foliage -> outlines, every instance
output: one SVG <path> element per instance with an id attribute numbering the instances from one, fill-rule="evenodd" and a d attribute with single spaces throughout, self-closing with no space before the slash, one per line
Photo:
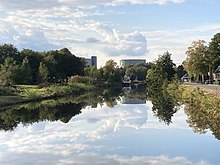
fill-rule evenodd
<path id="1" fill-rule="evenodd" d="M 164 71 L 166 78 L 168 81 L 172 80 L 173 76 L 174 78 L 175 73 L 176 73 L 174 69 L 175 65 L 171 59 L 171 55 L 168 51 L 166 52 L 156 60 L 156 66 L 155 64 L 156 69 L 161 69 L 163 73 Z"/>
<path id="2" fill-rule="evenodd" d="M 213 38 L 212 37 L 210 44 L 209 42 L 208 52 L 209 50 L 208 63 L 212 69 L 216 69 L 220 63 L 220 33 L 216 33 L 218 34 L 215 34 Z"/>
<path id="3" fill-rule="evenodd" d="M 152 68 L 147 71 L 147 75 L 146 78 L 148 89 L 147 94 L 147 98 L 151 101 L 153 105 L 152 110 L 155 116 L 156 116 L 160 119 L 159 120 L 169 125 L 172 121 L 172 116 L 177 112 L 180 101 L 180 97 L 179 84 L 177 78 L 174 78 L 176 73 L 174 69 L 175 65 L 171 59 L 171 55 L 169 52 L 165 52 L 162 56 L 159 56 L 158 60 L 156 60 L 155 64 Z"/>
<path id="4" fill-rule="evenodd" d="M 77 57 L 70 52 L 67 48 L 64 48 L 59 50 L 55 50 L 44 52 L 36 52 L 32 50 L 28 49 L 23 49 L 20 53 L 13 45 L 7 44 L 3 44 L 5 45 L 0 45 L 0 64 L 3 64 L 5 60 L 9 58 L 13 58 L 17 66 L 19 71 L 18 75 L 13 82 L 13 83 L 20 84 L 36 84 L 49 81 L 54 83 L 63 82 L 69 77 L 75 75 L 83 75 L 84 73 L 84 64 L 81 58 Z M 48 73 L 43 75 L 39 75 L 39 68 L 42 63 L 47 67 Z M 39 78 L 40 76 L 40 80 L 39 82 Z"/>
<path id="5" fill-rule="evenodd" d="M 0 85 L 9 86 L 15 84 L 15 80 L 18 72 L 18 65 L 16 65 L 16 61 L 12 58 L 11 57 L 7 57 L 4 61 L 4 63 L 0 65 Z"/>
<path id="6" fill-rule="evenodd" d="M 22 60 L 22 58 L 18 50 L 11 44 L 2 44 L 4 45 L 0 45 L 0 64 L 4 63 L 5 59 L 8 58 L 12 58 L 19 64 Z"/>
<path id="7" fill-rule="evenodd" d="M 213 134 L 216 138 L 220 140 L 220 106 L 219 101 L 220 103 L 220 97 L 218 96 L 212 96 L 212 97 L 204 95 L 204 93 L 199 88 L 193 89 L 195 88 L 191 89 L 188 88 L 183 91 L 183 96 L 182 94 L 183 100 L 184 105 L 185 103 L 185 109 L 184 109 L 188 117 L 187 122 L 188 122 L 190 127 L 192 127 L 195 132 L 200 133 L 204 133 L 208 131 L 206 130 L 211 130 Z"/>
<path id="8" fill-rule="evenodd" d="M 44 63 L 42 62 L 41 62 L 39 67 L 38 76 L 38 82 L 41 83 L 47 83 L 48 81 L 48 77 L 49 73 L 48 69 Z"/>
<path id="9" fill-rule="evenodd" d="M 180 79 L 187 73 L 184 68 L 183 65 L 179 65 L 176 69 L 176 73 L 179 80 Z"/>
<path id="10" fill-rule="evenodd" d="M 127 67 L 125 73 L 125 75 L 131 77 L 131 80 L 138 79 L 136 80 L 142 81 L 146 79 L 147 71 L 147 70 L 151 68 L 153 64 L 152 63 L 148 63 L 146 64 L 138 64 L 131 66 Z"/>
<path id="11" fill-rule="evenodd" d="M 66 123 L 74 116 L 80 113 L 82 108 L 86 105 L 84 102 L 78 103 L 74 103 L 72 96 L 70 100 L 67 96 L 67 98 L 63 98 L 56 100 L 50 100 L 39 102 L 36 104 L 32 103 L 18 106 L 13 108 L 10 108 L 0 112 L 0 130 L 6 130 L 4 131 L 14 130 L 20 123 L 24 126 L 26 126 L 33 123 L 47 120 L 50 121 L 55 121 L 59 120 L 65 123 Z"/>
<path id="12" fill-rule="evenodd" d="M 99 72 L 102 73 L 103 71 L 102 77 L 103 75 L 104 80 L 109 83 L 113 83 L 117 82 L 117 83 L 121 82 L 121 71 L 117 65 L 117 63 L 113 60 L 108 60 L 103 68 L 100 70 L 103 70 Z"/>
<path id="13" fill-rule="evenodd" d="M 72 54 L 67 48 L 62 48 L 64 49 L 53 51 L 49 51 L 45 54 L 44 58 L 45 64 L 48 68 L 49 70 L 49 74 L 48 78 L 50 82 L 61 82 L 67 79 L 68 77 L 76 75 L 83 75 L 84 73 L 84 64 L 81 59 Z"/>
<path id="14" fill-rule="evenodd" d="M 94 66 L 89 66 L 84 68 L 84 72 L 85 76 L 87 76 L 91 77 L 95 79 L 99 78 L 101 75 L 100 76 L 100 71 Z"/>
<path id="15" fill-rule="evenodd" d="M 150 88 L 154 89 L 158 89 L 162 88 L 162 87 L 165 82 L 165 85 L 167 81 L 171 81 L 175 74 L 174 65 L 175 67 L 175 65 L 171 59 L 171 55 L 169 52 L 165 52 L 162 56 L 159 56 L 158 60 L 156 60 L 155 64 L 152 68 L 148 70 L 146 78 L 147 84 Z"/>
<path id="16" fill-rule="evenodd" d="M 36 52 L 32 50 L 28 49 L 24 49 L 21 51 L 21 55 L 24 59 L 27 58 L 31 69 L 32 78 L 32 82 L 33 84 L 37 84 L 38 82 L 38 72 L 40 64 L 40 62 L 44 61 L 43 60 L 44 54 L 43 52 Z"/>
<path id="17" fill-rule="evenodd" d="M 19 68 L 18 71 L 18 75 L 16 77 L 16 84 L 21 84 L 23 85 L 32 84 L 32 74 L 31 69 L 28 58 L 26 56 L 23 60 L 22 64 Z"/>
<path id="18" fill-rule="evenodd" d="M 174 80 L 172 82 L 168 83 L 169 82 L 163 83 L 163 86 L 159 88 L 153 88 L 148 87 L 147 96 L 148 100 L 150 100 L 151 101 L 153 105 L 152 110 L 155 116 L 159 118 L 159 120 L 164 122 L 165 124 L 169 125 L 172 121 L 172 117 L 177 111 L 180 104 L 181 93 L 179 89 L 178 81 Z"/>
<path id="19" fill-rule="evenodd" d="M 115 105 L 117 99 L 119 98 L 120 90 L 116 89 L 106 89 L 92 90 L 95 92 L 88 93 L 84 93 L 80 92 L 77 96 L 69 95 L 65 97 L 58 98 L 55 100 L 44 100 L 44 101 L 20 105 L 18 106 L 13 106 L 13 108 L 7 108 L 3 110 L 1 108 L 0 115 L 0 130 L 4 130 L 7 131 L 15 129 L 19 124 L 26 126 L 38 122 L 47 120 L 50 121 L 55 121 L 59 120 L 66 123 L 74 116 L 81 113 L 81 109 L 88 105 L 97 106 L 98 103 L 102 103 L 106 102 L 107 105 L 111 107 Z M 47 90 L 52 91 L 50 92 L 60 93 L 68 89 L 72 90 L 85 89 L 89 85 L 81 84 L 74 84 L 74 87 L 66 86 L 55 86 L 51 86 L 40 90 L 45 92 L 49 92 Z M 39 90 L 35 85 L 34 87 L 28 86 L 18 86 L 21 88 L 26 88 L 33 91 Z"/>
<path id="20" fill-rule="evenodd" d="M 74 85 L 75 83 L 79 83 L 92 84 L 94 80 L 93 78 L 86 76 L 80 76 L 76 75 L 78 76 L 72 76 L 69 78 L 68 79 L 68 85 Z"/>
<path id="21" fill-rule="evenodd" d="M 200 75 L 202 75 L 203 76 L 203 80 L 202 80 L 204 83 L 204 75 L 207 75 L 209 67 L 208 58 L 208 48 L 209 47 L 205 46 L 205 41 L 201 40 L 197 40 L 199 41 L 193 41 L 191 46 L 190 46 L 186 52 L 187 58 L 184 62 L 184 67 L 188 73 L 197 77 Z"/>

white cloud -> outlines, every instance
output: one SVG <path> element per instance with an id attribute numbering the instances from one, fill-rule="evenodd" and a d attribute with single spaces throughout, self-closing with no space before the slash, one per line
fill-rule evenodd
<path id="1" fill-rule="evenodd" d="M 66 156 L 53 153 L 54 152 L 48 153 L 28 153 L 24 152 L 24 153 L 11 152 L 8 154 L 3 154 L 1 157 L 0 162 L 3 164 L 14 164 L 15 161 L 17 165 L 38 164 L 55 164 L 60 165 L 67 164 L 82 165 L 86 165 L 91 164 L 91 162 L 96 164 L 97 165 L 113 165 L 111 164 L 118 165 L 136 165 L 134 164 L 143 165 L 178 165 L 211 165 L 210 163 L 203 161 L 195 162 L 195 163 L 191 161 L 184 157 L 168 157 L 163 155 L 154 157 L 149 156 L 143 157 L 145 156 L 138 156 L 130 157 L 120 156 L 104 155 L 100 155 L 92 153 L 76 154 L 70 155 L 66 155 Z"/>
<path id="2" fill-rule="evenodd" d="M 201 155 L 194 154 L 197 150 L 195 146 L 199 146 L 205 142 L 207 138 L 202 139 L 198 141 L 188 134 L 190 131 L 184 129 L 186 122 L 182 124 L 185 114 L 179 113 L 173 117 L 176 121 L 174 125 L 169 127 L 159 124 L 158 120 L 154 118 L 149 106 L 149 102 L 146 104 L 138 105 L 118 105 L 113 109 L 106 107 L 106 105 L 99 106 L 95 109 L 88 107 L 82 109 L 82 113 L 71 119 L 69 123 L 55 122 L 45 122 L 37 123 L 24 127 L 20 126 L 12 132 L 0 132 L 1 139 L 0 140 L 1 145 L 0 156 L 0 164 L 12 164 L 16 161 L 16 164 L 40 164 L 47 161 L 47 164 L 75 164 L 80 163 L 81 165 L 88 164 L 93 160 L 97 164 L 113 164 L 130 165 L 134 164 L 165 165 L 173 165 L 177 164 L 184 165 L 208 165 L 208 163 L 201 160 Z M 209 148 L 205 152 L 203 156 L 205 160 L 209 160 L 209 153 L 214 157 L 219 152 L 211 153 L 213 146 L 218 147 L 215 143 L 209 143 Z M 168 135 L 170 130 L 180 129 L 180 133 L 175 136 L 175 141 Z M 147 147 L 153 145 L 150 143 L 155 143 L 156 147 L 153 154 L 156 150 L 157 156 L 151 156 L 151 151 Z M 165 142 L 162 148 L 167 146 L 166 153 L 171 156 L 163 156 L 164 152 L 160 149 L 161 144 L 157 144 L 159 138 L 161 143 Z M 183 138 L 190 139 L 184 145 L 189 146 L 194 149 L 192 151 L 187 147 L 181 148 L 183 142 L 179 139 Z M 194 162 L 184 155 L 192 155 Z M 181 155 L 179 156 L 172 156 L 173 151 L 179 150 L 173 155 Z M 177 145 L 170 146 L 173 142 Z M 164 132 L 165 128 L 169 132 Z M 164 135 L 161 140 L 161 135 Z"/>
<path id="3" fill-rule="evenodd" d="M 2 21 L 0 21 L 1 22 L 0 29 L 1 27 L 0 34 L 0 42 L 1 44 L 6 43 L 11 43 L 15 45 L 18 49 L 26 48 L 40 51 L 44 51 L 45 46 L 48 49 L 54 49 L 55 47 L 55 45 L 49 42 L 49 40 L 45 37 L 44 32 L 33 28 L 22 32 L 17 31 L 14 26 L 13 26 L 9 23 Z"/>
<path id="4" fill-rule="evenodd" d="M 0 9 L 3 10 L 9 9 L 18 10 L 40 9 L 46 8 L 57 7 L 58 7 L 62 5 L 66 5 L 76 7 L 94 7 L 102 5 L 108 6 L 110 5 L 112 6 L 126 4 L 160 4 L 158 5 L 169 3 L 182 3 L 186 0 L 92 0 L 94 1 L 88 0 L 46 0 L 48 1 L 42 0 L 20 0 L 19 2 L 16 0 L 1 0 L 0 3 Z"/>
<path id="5" fill-rule="evenodd" d="M 28 48 L 41 51 L 44 50 L 57 49 L 65 47 L 69 48 L 72 52 L 78 56 L 84 56 L 88 57 L 92 55 L 98 56 L 98 66 L 103 65 L 107 59 L 113 59 L 117 62 L 123 58 L 144 58 L 151 62 L 166 51 L 170 51 L 173 55 L 172 57 L 175 63 L 179 64 L 186 58 L 185 53 L 186 50 L 193 40 L 202 39 L 207 41 L 216 33 L 220 31 L 219 24 L 212 24 L 204 26 L 195 27 L 194 29 L 188 29 L 168 31 L 134 31 L 130 30 L 129 32 L 119 31 L 119 27 L 108 22 L 94 20 L 93 16 L 102 15 L 97 9 L 85 8 L 79 8 L 76 6 L 93 6 L 102 5 L 135 4 L 145 4 L 154 3 L 158 4 L 173 3 L 181 3 L 185 1 L 181 0 L 102 0 L 94 1 L 84 0 L 80 1 L 76 0 L 48 0 L 50 1 L 36 0 L 30 1 L 26 0 L 22 0 L 18 2 L 15 0 L 2 0 L 0 3 L 0 9 L 7 11 L 7 14 L 3 15 L 0 22 L 1 30 L 0 43 L 11 43 L 20 49 L 21 48 Z M 14 10 L 9 10 L 10 6 Z"/>
<path id="6" fill-rule="evenodd" d="M 147 55 L 147 59 L 150 61 L 154 60 L 158 58 L 158 55 L 162 55 L 164 52 L 168 51 L 172 53 L 172 57 L 173 61 L 179 65 L 180 64 L 186 59 L 186 57 L 185 53 L 188 47 L 191 45 L 192 41 L 195 41 L 200 39 L 209 42 L 214 35 L 220 31 L 220 24 L 210 24 L 206 25 L 200 26 L 194 28 L 188 29 L 177 30 L 169 31 L 156 31 L 140 32 L 148 38 L 148 49 L 149 53 Z"/>
<path id="7" fill-rule="evenodd" d="M 123 55 L 136 57 L 139 56 L 139 57 L 142 56 L 146 55 L 147 49 L 147 42 L 146 37 L 141 34 L 141 33 L 137 31 L 127 34 L 120 33 L 120 32 L 115 29 L 113 29 L 106 25 L 102 23 L 92 23 L 87 25 L 88 28 L 100 34 L 103 38 L 105 43 L 102 47 L 103 54 L 107 54 L 109 56 L 121 56 Z"/>

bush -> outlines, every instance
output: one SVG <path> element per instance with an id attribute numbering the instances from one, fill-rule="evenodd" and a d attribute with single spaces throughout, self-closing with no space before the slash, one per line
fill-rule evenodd
<path id="1" fill-rule="evenodd" d="M 92 84 L 94 81 L 94 79 L 90 77 L 86 76 L 80 76 L 76 75 L 78 76 L 71 76 L 68 80 L 68 85 L 75 85 L 73 84 L 77 83 Z"/>

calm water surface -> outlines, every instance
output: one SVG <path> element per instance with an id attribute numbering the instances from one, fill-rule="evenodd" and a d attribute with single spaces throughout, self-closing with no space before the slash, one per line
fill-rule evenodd
<path id="1" fill-rule="evenodd" d="M 220 144 L 218 139 L 209 132 L 202 134 L 194 133 L 193 130 L 186 121 L 187 117 L 184 111 L 184 106 L 181 106 L 179 110 L 173 115 L 171 124 L 167 125 L 159 120 L 152 112 L 152 103 L 149 101 L 133 99 L 127 99 L 124 97 L 120 97 L 114 107 L 108 107 L 106 103 L 98 104 L 96 108 L 89 106 L 84 106 L 79 114 L 72 117 L 68 120 L 64 120 L 61 118 L 54 120 L 36 120 L 37 122 L 25 123 L 19 122 L 13 127 L 13 131 L 9 131 L 1 130 L 0 135 L 0 164 L 14 164 L 18 165 L 41 164 L 72 164 L 77 165 L 92 164 L 115 165 L 119 164 L 126 165 L 136 164 L 143 165 L 220 165 Z M 24 118 L 30 117 L 30 113 Z M 7 120 L 11 120 L 9 116 Z"/>

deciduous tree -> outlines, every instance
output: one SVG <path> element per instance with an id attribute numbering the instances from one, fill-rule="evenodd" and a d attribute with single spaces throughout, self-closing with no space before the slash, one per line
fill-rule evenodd
<path id="1" fill-rule="evenodd" d="M 203 76 L 202 77 L 202 82 L 204 82 L 204 76 L 207 75 L 209 69 L 208 58 L 208 48 L 205 44 L 207 43 L 203 40 L 199 40 L 197 41 L 193 41 L 191 46 L 190 46 L 186 52 L 187 57 L 183 64 L 187 72 L 195 77 L 199 78 L 199 75 Z"/>

